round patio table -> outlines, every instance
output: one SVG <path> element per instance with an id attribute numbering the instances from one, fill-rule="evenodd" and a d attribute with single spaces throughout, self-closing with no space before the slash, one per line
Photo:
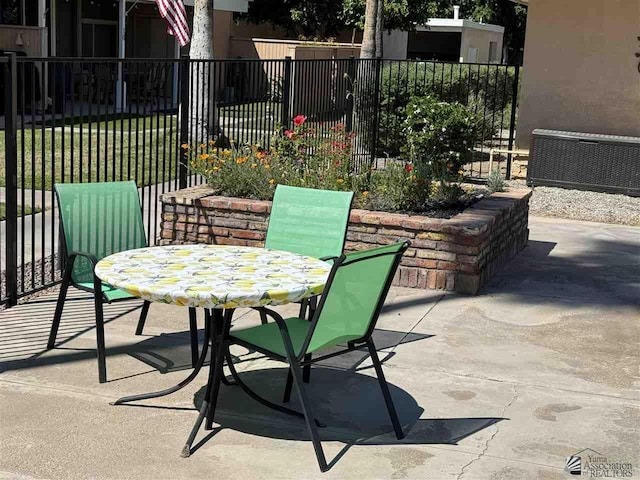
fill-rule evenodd
<path id="1" fill-rule="evenodd" d="M 196 245 L 178 245 L 144 248 L 117 253 L 104 258 L 95 266 L 95 273 L 101 280 L 130 294 L 149 301 L 205 309 L 205 323 L 203 347 L 193 372 L 177 385 L 161 391 L 124 397 L 114 401 L 114 405 L 169 395 L 188 385 L 198 374 L 205 362 L 208 348 L 211 343 L 212 352 L 206 392 L 197 420 L 182 451 L 182 456 L 190 456 L 193 440 L 206 416 L 205 429 L 211 430 L 220 383 L 231 384 L 224 376 L 223 365 L 225 356 L 235 382 L 253 398 L 267 406 L 282 412 L 302 417 L 302 413 L 268 401 L 247 387 L 240 379 L 232 363 L 226 342 L 234 310 L 245 307 L 256 308 L 266 312 L 265 306 L 283 305 L 321 294 L 332 266 L 318 259 L 282 251 L 250 247 L 211 245 Z"/>

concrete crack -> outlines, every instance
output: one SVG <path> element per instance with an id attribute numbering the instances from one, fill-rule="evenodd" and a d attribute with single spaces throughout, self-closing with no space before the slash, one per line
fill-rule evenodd
<path id="1" fill-rule="evenodd" d="M 488 450 L 490 442 L 494 439 L 499 432 L 499 423 L 496 423 L 494 432 L 486 441 L 482 452 L 463 466 L 460 472 L 456 478 L 456 480 L 460 480 L 470 466 L 484 456 Z M 513 394 L 512 398 L 505 406 L 502 410 L 500 417 L 505 417 L 506 412 L 509 408 L 517 399 L 519 394 L 517 389 L 517 385 L 513 383 Z"/>

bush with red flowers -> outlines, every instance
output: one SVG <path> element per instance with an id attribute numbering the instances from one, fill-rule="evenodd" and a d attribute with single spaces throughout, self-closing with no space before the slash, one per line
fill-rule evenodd
<path id="1" fill-rule="evenodd" d="M 272 145 L 268 150 L 254 145 L 238 146 L 233 145 L 228 149 L 219 149 L 212 145 L 183 146 L 191 151 L 189 169 L 203 176 L 221 195 L 268 200 L 272 198 L 277 184 L 332 190 L 351 191 L 356 193 L 355 206 L 371 210 L 421 212 L 433 209 L 432 197 L 441 198 L 442 191 L 434 181 L 433 168 L 425 168 L 425 162 L 390 161 L 382 170 L 373 168 L 365 172 L 353 172 L 352 147 L 354 134 L 346 131 L 345 125 L 339 124 L 330 127 L 311 124 L 304 115 L 294 117 L 291 129 L 281 129 L 273 138 Z"/>

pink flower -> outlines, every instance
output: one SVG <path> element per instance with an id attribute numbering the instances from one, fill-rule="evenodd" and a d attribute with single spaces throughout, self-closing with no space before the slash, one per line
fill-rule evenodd
<path id="1" fill-rule="evenodd" d="M 293 138 L 295 134 L 293 130 L 286 130 L 284 133 L 285 136 L 289 138 Z"/>
<path id="2" fill-rule="evenodd" d="M 302 115 L 297 115 L 297 116 L 293 118 L 294 125 L 296 126 L 300 126 L 306 122 L 307 117 Z"/>

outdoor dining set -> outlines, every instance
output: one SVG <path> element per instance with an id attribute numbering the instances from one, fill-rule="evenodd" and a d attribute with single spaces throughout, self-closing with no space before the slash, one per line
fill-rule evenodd
<path id="1" fill-rule="evenodd" d="M 207 384 L 199 415 L 182 449 L 182 457 L 192 454 L 192 445 L 203 421 L 207 430 L 212 430 L 221 383 L 240 388 L 257 401 L 275 410 L 305 419 L 321 471 L 326 471 L 328 466 L 320 441 L 323 424 L 314 414 L 313 402 L 304 385 L 312 381 L 311 365 L 330 357 L 365 348 L 369 353 L 396 436 L 401 440 L 403 433 L 372 337 L 375 326 L 402 255 L 409 246 L 407 242 L 347 254 L 343 253 L 353 193 L 281 186 L 276 189 L 263 248 L 207 244 L 148 246 L 137 188 L 134 182 L 56 184 L 64 248 L 64 274 L 47 347 L 54 348 L 69 285 L 94 294 L 99 382 L 107 381 L 103 304 L 135 298 L 144 299 L 136 331 L 141 336 L 151 302 L 187 306 L 189 314 L 191 356 L 193 371 L 179 384 L 161 391 L 123 397 L 112 403 L 118 405 L 168 395 L 183 388 L 195 379 L 210 356 Z M 247 386 L 236 370 L 229 348 L 234 343 L 289 365 L 281 403 L 266 399 Z M 234 311 L 247 308 L 259 311 L 261 322 L 247 328 L 232 328 Z M 299 316 L 285 318 L 272 308 L 289 303 L 300 303 Z M 204 310 L 204 341 L 199 346 L 197 310 Z M 286 407 L 295 385 L 302 412 Z M 231 375 L 227 377 L 223 368 L 225 363 Z"/>

